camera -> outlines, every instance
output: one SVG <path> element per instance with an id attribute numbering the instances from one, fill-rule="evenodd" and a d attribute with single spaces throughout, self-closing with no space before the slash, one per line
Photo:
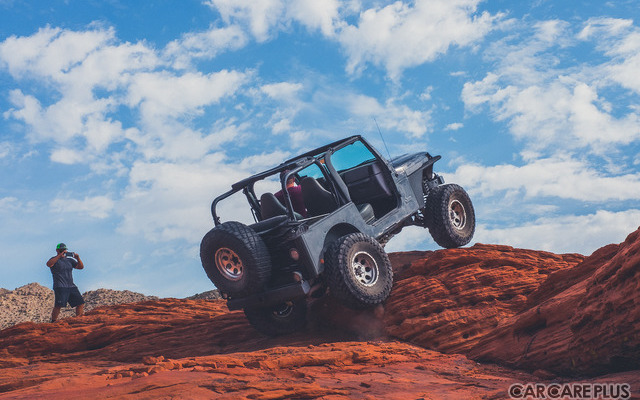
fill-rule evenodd
<path id="1" fill-rule="evenodd" d="M 65 257 L 70 258 L 75 258 L 76 256 L 76 254 L 74 252 L 66 251 Z"/>

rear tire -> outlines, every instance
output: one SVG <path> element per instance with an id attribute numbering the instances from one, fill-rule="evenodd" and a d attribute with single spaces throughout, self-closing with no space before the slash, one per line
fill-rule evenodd
<path id="1" fill-rule="evenodd" d="M 457 184 L 446 184 L 431 189 L 427 197 L 424 212 L 426 223 L 435 242 L 442 247 L 447 248 L 455 248 L 463 246 L 469 243 L 473 237 L 475 229 L 475 213 L 471 200 L 465 190 Z"/>
<path id="2" fill-rule="evenodd" d="M 353 233 L 342 237 L 330 246 L 325 257 L 325 271 L 331 295 L 348 307 L 355 309 L 365 309 L 383 303 L 390 294 L 393 282 L 393 274 L 391 264 L 387 255 L 380 243 L 373 238 L 361 233 Z"/>
<path id="3" fill-rule="evenodd" d="M 306 325 L 307 308 L 306 299 L 302 299 L 292 301 L 269 307 L 257 307 L 245 308 L 244 312 L 251 325 L 257 330 L 265 335 L 273 337 L 292 333 L 303 329 Z"/>
<path id="4" fill-rule="evenodd" d="M 206 234 L 201 242 L 200 253 L 202 265 L 209 278 L 220 291 L 232 297 L 242 297 L 261 290 L 270 277 L 271 273 L 271 264 L 269 254 L 265 244 L 260 236 L 249 227 L 239 222 L 231 221 L 218 225 Z"/>

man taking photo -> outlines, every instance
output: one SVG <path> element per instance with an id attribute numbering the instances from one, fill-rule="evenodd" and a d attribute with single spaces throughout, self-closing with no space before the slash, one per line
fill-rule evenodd
<path id="1" fill-rule="evenodd" d="M 55 300 L 51 318 L 51 322 L 55 322 L 59 316 L 61 308 L 68 304 L 72 307 L 76 307 L 76 316 L 83 316 L 84 308 L 84 300 L 73 280 L 72 273 L 73 269 L 83 269 L 84 265 L 78 254 L 67 251 L 67 246 L 63 243 L 59 243 L 56 247 L 57 255 L 49 259 L 46 264 L 50 268 L 53 278 L 53 288 L 55 295 Z"/>

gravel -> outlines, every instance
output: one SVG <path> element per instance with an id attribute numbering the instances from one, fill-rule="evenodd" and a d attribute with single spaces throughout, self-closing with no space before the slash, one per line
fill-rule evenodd
<path id="1" fill-rule="evenodd" d="M 0 329 L 4 329 L 19 323 L 28 321 L 35 322 L 46 322 L 50 321 L 54 298 L 54 291 L 37 283 L 31 283 L 11 291 L 0 287 Z M 85 311 L 101 306 L 144 301 L 158 299 L 154 296 L 146 296 L 142 294 L 125 290 L 121 291 L 108 289 L 99 289 L 83 293 L 85 304 Z M 75 309 L 67 306 L 61 310 L 60 319 L 75 316 Z"/>
<path id="2" fill-rule="evenodd" d="M 30 283 L 12 291 L 4 288 L 0 288 L 0 330 L 22 322 L 46 322 L 50 321 L 54 300 L 54 291 L 37 283 Z M 148 296 L 127 290 L 101 289 L 84 292 L 83 297 L 85 301 L 85 311 L 89 311 L 96 307 L 153 300 L 159 299 L 155 296 Z M 190 300 L 214 300 L 221 299 L 220 293 L 217 289 L 186 297 Z M 61 310 L 59 319 L 75 316 L 75 309 L 68 306 Z"/>

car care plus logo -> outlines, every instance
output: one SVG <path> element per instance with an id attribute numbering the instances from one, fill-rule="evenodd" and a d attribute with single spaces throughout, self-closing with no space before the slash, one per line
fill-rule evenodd
<path id="1" fill-rule="evenodd" d="M 625 383 L 568 383 L 564 384 L 554 383 L 549 384 L 531 383 L 522 384 L 516 383 L 510 386 L 508 392 L 511 399 L 535 400 L 540 399 L 592 400 L 596 399 L 603 400 L 614 400 L 630 399 L 631 395 L 631 388 L 629 384 Z"/>

